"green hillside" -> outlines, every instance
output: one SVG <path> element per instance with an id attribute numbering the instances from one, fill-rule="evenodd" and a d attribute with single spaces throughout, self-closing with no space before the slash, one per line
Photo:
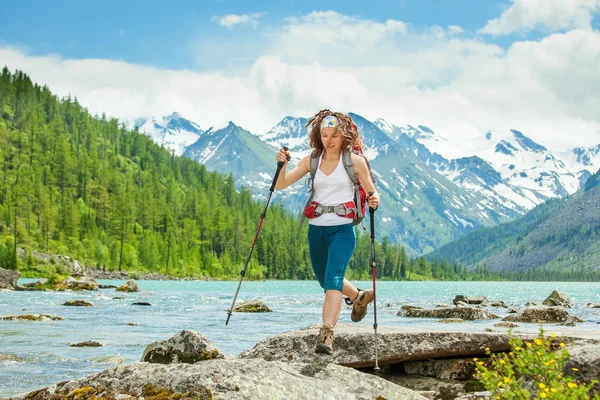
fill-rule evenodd
<path id="1" fill-rule="evenodd" d="M 510 279 L 529 280 L 600 280 L 600 170 L 590 178 L 583 189 L 564 200 L 551 200 L 537 207 L 521 218 L 513 222 L 479 230 L 441 248 L 428 256 L 429 260 L 442 259 L 468 265 L 472 268 L 485 269 Z"/>

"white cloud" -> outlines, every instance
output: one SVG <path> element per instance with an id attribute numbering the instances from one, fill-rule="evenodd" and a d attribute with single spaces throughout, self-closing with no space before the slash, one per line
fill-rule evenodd
<path id="1" fill-rule="evenodd" d="M 254 133 L 265 132 L 287 115 L 308 117 L 323 107 L 358 113 L 370 119 L 381 117 L 397 125 L 424 124 L 446 135 L 467 137 L 486 132 L 493 128 L 515 128 L 546 146 L 557 150 L 600 143 L 600 79 L 600 33 L 587 28 L 547 36 L 544 40 L 515 42 L 507 50 L 479 39 L 465 38 L 459 27 L 435 27 L 417 31 L 400 21 L 378 22 L 358 19 L 331 12 L 322 12 L 288 20 L 285 25 L 261 38 L 264 43 L 247 68 L 217 72 L 204 72 L 165 70 L 109 60 L 68 60 L 54 56 L 36 57 L 14 48 L 0 48 L 0 60 L 12 69 L 19 68 L 30 74 L 34 81 L 47 85 L 58 95 L 74 94 L 90 111 L 128 119 L 151 115 L 159 117 L 177 111 L 206 127 L 231 120 Z"/>
<path id="2" fill-rule="evenodd" d="M 249 24 L 255 27 L 259 24 L 259 19 L 264 14 L 260 13 L 250 13 L 248 14 L 239 15 L 235 14 L 230 14 L 223 16 L 217 16 L 213 17 L 213 20 L 217 20 L 221 26 L 230 29 L 237 25 L 242 25 Z"/>
<path id="3" fill-rule="evenodd" d="M 503 35 L 515 32 L 525 32 L 535 29 L 545 29 L 551 32 L 579 28 L 590 28 L 593 15 L 600 11 L 600 0 L 512 0 L 513 4 L 503 12 L 500 17 L 489 21 L 485 27 L 479 30 L 479 33 L 495 35 Z"/>

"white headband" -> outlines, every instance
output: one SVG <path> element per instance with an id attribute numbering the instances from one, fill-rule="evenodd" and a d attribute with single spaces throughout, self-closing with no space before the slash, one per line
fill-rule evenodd
<path id="1" fill-rule="evenodd" d="M 339 123 L 336 117 L 332 116 L 327 116 L 323 118 L 320 125 L 320 129 L 331 127 L 336 127 L 340 124 Z"/>

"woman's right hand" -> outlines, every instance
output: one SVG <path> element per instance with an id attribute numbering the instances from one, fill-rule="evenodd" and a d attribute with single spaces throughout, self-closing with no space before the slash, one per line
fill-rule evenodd
<path id="1" fill-rule="evenodd" d="M 281 148 L 276 154 L 276 159 L 278 163 L 281 162 L 285 163 L 283 164 L 285 165 L 290 158 L 291 156 L 289 151 L 284 149 L 285 148 Z"/>

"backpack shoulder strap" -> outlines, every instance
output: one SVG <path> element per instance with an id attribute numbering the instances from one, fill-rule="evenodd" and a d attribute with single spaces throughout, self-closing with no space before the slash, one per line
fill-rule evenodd
<path id="1" fill-rule="evenodd" d="M 311 153 L 310 164 L 310 178 L 311 191 L 315 192 L 314 191 L 314 180 L 317 170 L 319 166 L 319 156 L 316 152 L 312 152 L 314 153 Z"/>
<path id="2" fill-rule="evenodd" d="M 350 179 L 353 183 L 355 185 L 357 185 L 358 181 L 357 175 L 356 175 L 353 164 L 352 159 L 352 151 L 343 151 L 342 154 L 343 164 L 346 171 Z"/>
<path id="3" fill-rule="evenodd" d="M 303 225 L 304 221 L 306 217 L 304 212 L 314 197 L 314 179 L 319 165 L 319 161 L 320 155 L 316 151 L 312 151 L 310 159 L 310 175 L 307 184 L 310 188 L 310 192 L 309 197 L 302 211 L 299 224 L 300 229 Z"/>

